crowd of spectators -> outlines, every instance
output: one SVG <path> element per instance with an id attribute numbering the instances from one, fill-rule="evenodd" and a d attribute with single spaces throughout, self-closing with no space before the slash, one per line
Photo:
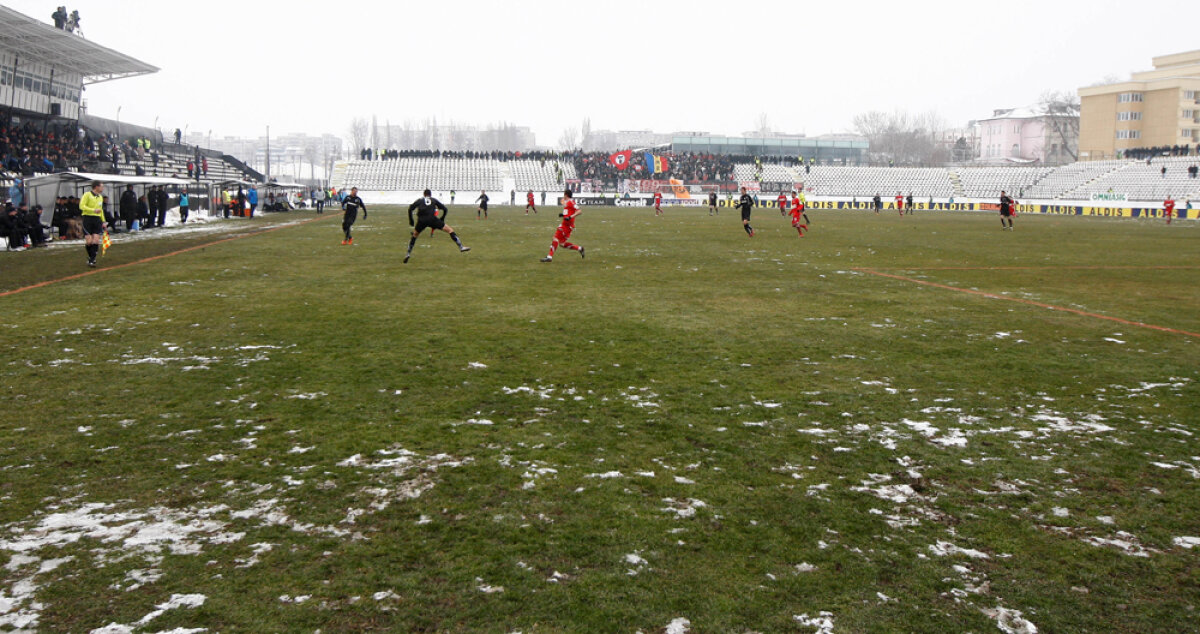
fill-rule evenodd
<path id="1" fill-rule="evenodd" d="M 543 161 L 561 158 L 570 154 L 550 151 L 535 151 L 531 152 L 509 151 L 471 151 L 427 150 L 381 150 L 369 148 L 365 148 L 359 152 L 359 160 L 394 160 L 416 158 L 475 159 L 494 160 L 505 162 L 520 159 L 539 159 Z"/>
<path id="2" fill-rule="evenodd" d="M 1200 156 L 1200 143 L 1194 147 L 1186 145 L 1162 146 L 1143 148 L 1133 148 L 1124 150 L 1122 154 L 1123 158 L 1142 160 L 1151 160 L 1158 157 L 1177 157 Z"/>
<path id="3" fill-rule="evenodd" d="M 14 121 L 8 114 L 0 115 L 0 162 L 4 170 L 21 175 L 62 171 L 79 166 L 82 162 L 80 147 L 76 139 L 72 125 L 51 124 L 29 120 L 22 123 Z"/>

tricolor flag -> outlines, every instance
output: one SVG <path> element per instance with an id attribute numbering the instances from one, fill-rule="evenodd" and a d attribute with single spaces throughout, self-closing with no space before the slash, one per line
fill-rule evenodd
<path id="1" fill-rule="evenodd" d="M 628 167 L 631 159 L 632 151 L 627 149 L 626 151 L 618 152 L 611 155 L 608 160 L 609 164 L 619 170 L 623 170 Z"/>
<path id="2" fill-rule="evenodd" d="M 105 231 L 102 238 L 101 247 L 101 255 L 104 255 L 108 249 L 112 244 L 108 231 Z"/>
<path id="3" fill-rule="evenodd" d="M 668 161 L 666 157 L 656 156 L 650 153 L 645 153 L 645 160 L 647 168 L 651 174 L 666 173 L 669 169 Z"/>

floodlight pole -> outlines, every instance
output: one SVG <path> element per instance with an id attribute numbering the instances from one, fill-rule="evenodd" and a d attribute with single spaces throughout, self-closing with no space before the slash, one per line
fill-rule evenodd
<path id="1" fill-rule="evenodd" d="M 265 170 L 266 174 L 267 182 L 270 182 L 270 133 L 269 124 L 266 127 L 266 149 Z"/>

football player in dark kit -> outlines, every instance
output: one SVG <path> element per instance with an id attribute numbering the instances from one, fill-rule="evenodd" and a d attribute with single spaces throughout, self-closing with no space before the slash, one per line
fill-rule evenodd
<path id="1" fill-rule="evenodd" d="M 403 262 L 407 263 L 410 259 L 413 247 L 419 235 L 425 228 L 429 228 L 433 231 L 440 230 L 448 233 L 461 252 L 470 251 L 470 247 L 464 246 L 452 228 L 445 224 L 444 220 L 448 211 L 444 204 L 432 196 L 430 190 L 426 189 L 423 193 L 423 197 L 416 200 L 408 209 L 410 226 L 414 227 L 406 255 Z M 417 218 L 414 224 L 413 210 L 417 210 Z M 437 213 L 439 209 L 443 212 L 440 218 Z"/>
<path id="2" fill-rule="evenodd" d="M 488 211 L 488 204 L 489 198 L 485 191 L 481 191 L 481 194 L 477 201 L 479 205 L 477 209 L 477 220 L 479 220 L 482 213 L 482 219 L 487 219 Z M 453 197 L 452 202 L 453 204 Z"/>
<path id="3" fill-rule="evenodd" d="M 1002 230 L 1013 231 L 1013 218 L 1016 202 L 1012 197 L 1008 196 L 1006 192 L 1001 190 L 999 210 L 1001 217 L 1001 222 Z"/>
<path id="4" fill-rule="evenodd" d="M 357 194 L 357 187 L 352 187 L 348 196 L 346 196 L 342 203 L 342 208 L 344 211 L 344 215 L 342 227 L 345 235 L 342 245 L 353 245 L 353 240 L 351 234 L 351 228 L 356 220 L 358 210 L 362 208 L 364 220 L 368 217 L 366 206 L 362 200 Z"/>
<path id="5" fill-rule="evenodd" d="M 708 197 L 709 215 L 711 216 L 719 212 L 716 192 L 710 192 Z"/>
<path id="6" fill-rule="evenodd" d="M 737 206 L 740 210 L 744 229 L 749 237 L 754 237 L 755 233 L 754 229 L 750 226 L 750 215 L 754 205 L 754 198 L 748 194 L 746 187 L 741 187 L 741 195 Z"/>

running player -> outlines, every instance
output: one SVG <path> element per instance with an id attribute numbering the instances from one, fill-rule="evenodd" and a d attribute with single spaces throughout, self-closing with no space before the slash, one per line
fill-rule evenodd
<path id="1" fill-rule="evenodd" d="M 448 212 L 446 206 L 431 195 L 431 191 L 427 188 L 423 193 L 423 198 L 419 198 L 410 205 L 408 212 L 410 226 L 414 226 L 406 255 L 402 263 L 408 263 L 415 243 L 421 232 L 427 227 L 432 231 L 439 230 L 448 233 L 461 252 L 470 251 L 470 247 L 464 246 L 452 228 L 445 224 L 444 220 Z M 414 225 L 413 210 L 418 210 L 417 220 Z M 440 218 L 436 213 L 439 209 L 443 212 Z"/>
<path id="2" fill-rule="evenodd" d="M 755 232 L 750 224 L 750 219 L 751 211 L 754 206 L 754 200 L 752 196 L 747 193 L 747 187 L 741 187 L 741 195 L 737 206 L 741 211 L 741 215 L 744 229 L 750 238 L 755 237 Z"/>
<path id="3" fill-rule="evenodd" d="M 1008 196 L 1002 189 L 1000 199 L 1000 210 L 1002 230 L 1013 230 L 1013 222 L 1014 208 L 1016 204 L 1015 200 Z"/>
<path id="4" fill-rule="evenodd" d="M 548 255 L 539 261 L 544 262 L 552 262 L 554 254 L 559 246 L 578 251 L 583 259 L 585 255 L 584 247 L 573 244 L 568 241 L 575 227 L 575 219 L 580 213 L 578 206 L 574 200 L 572 191 L 568 188 L 564 193 L 563 203 L 564 209 L 560 216 L 562 220 L 555 233 Z"/>
<path id="5" fill-rule="evenodd" d="M 357 196 L 357 187 L 352 187 L 349 195 L 342 201 L 342 208 L 344 212 L 343 224 L 342 226 L 345 236 L 342 245 L 353 245 L 353 239 L 351 233 L 351 228 L 356 220 L 358 209 L 362 208 L 364 220 L 368 217 L 366 207 L 361 198 Z"/>
<path id="6" fill-rule="evenodd" d="M 661 192 L 655 192 L 654 198 L 655 210 L 655 215 L 658 216 L 663 215 L 663 212 L 661 208 L 662 195 Z"/>
<path id="7" fill-rule="evenodd" d="M 710 217 L 717 213 L 719 213 L 718 204 L 718 196 L 715 191 L 709 194 L 708 198 L 708 202 Z"/>
<path id="8" fill-rule="evenodd" d="M 896 206 L 899 212 L 899 215 L 904 216 L 904 198 L 902 194 L 898 191 L 895 197 Z"/>
<path id="9" fill-rule="evenodd" d="M 1166 220 L 1166 224 L 1170 225 L 1172 221 L 1172 217 L 1174 216 L 1174 211 L 1176 203 L 1169 194 L 1163 205 L 1163 213 Z"/>
<path id="10" fill-rule="evenodd" d="M 805 211 L 804 205 L 798 193 L 793 190 L 793 195 L 790 212 L 792 218 L 791 225 L 798 230 L 799 237 L 804 237 L 804 231 L 808 228 L 807 224 L 808 220 Z M 801 222 L 802 217 L 804 222 Z"/>
<path id="11" fill-rule="evenodd" d="M 477 220 L 480 220 L 480 214 L 482 214 L 483 219 L 487 220 L 488 214 L 488 201 L 489 199 L 485 191 L 481 191 L 481 195 L 476 199 L 479 204 L 477 210 Z"/>
<path id="12" fill-rule="evenodd" d="M 534 194 L 531 189 L 527 193 L 527 205 L 525 209 L 525 215 L 528 215 L 531 209 L 536 215 L 537 211 L 534 203 Z"/>

